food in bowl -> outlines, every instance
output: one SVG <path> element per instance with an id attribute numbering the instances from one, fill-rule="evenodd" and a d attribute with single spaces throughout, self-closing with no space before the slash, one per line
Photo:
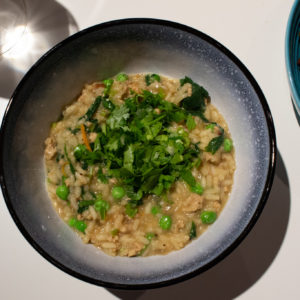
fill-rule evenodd
<path id="1" fill-rule="evenodd" d="M 45 161 L 47 176 L 47 189 L 55 209 L 63 220 L 77 232 L 85 243 L 91 243 L 111 256 L 146 256 L 164 254 L 181 249 L 204 232 L 217 219 L 229 196 L 232 187 L 235 168 L 234 148 L 227 124 L 222 116 L 211 103 L 208 92 L 188 77 L 178 80 L 155 74 L 137 74 L 129 75 L 122 73 L 113 78 L 86 85 L 78 99 L 63 110 L 61 120 L 52 124 L 50 134 L 45 143 Z"/>

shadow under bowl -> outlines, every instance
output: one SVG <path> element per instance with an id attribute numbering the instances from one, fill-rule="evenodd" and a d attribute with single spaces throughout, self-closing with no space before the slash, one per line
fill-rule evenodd
<path id="1" fill-rule="evenodd" d="M 0 138 L 1 148 L 0 180 L 5 200 L 13 219 L 24 236 L 35 249 L 49 261 L 64 271 L 87 282 L 109 287 L 135 289 L 157 287 L 177 282 L 204 271 L 218 262 L 234 249 L 250 230 L 260 214 L 269 194 L 274 174 L 275 162 L 275 133 L 271 115 L 266 101 L 256 81 L 242 63 L 227 49 L 207 35 L 186 26 L 171 22 L 151 19 L 128 19 L 114 21 L 98 25 L 77 33 L 56 46 L 40 59 L 25 76 L 13 94 L 4 117 Z M 91 245 L 84 245 L 80 239 L 57 215 L 46 192 L 43 157 L 44 141 L 49 133 L 50 124 L 60 116 L 62 108 L 77 97 L 85 83 L 104 79 L 120 72 L 133 73 L 157 73 L 176 78 L 183 78 L 186 74 L 209 91 L 212 101 L 226 119 L 235 145 L 237 167 L 233 189 L 229 200 L 217 221 L 201 236 L 183 249 L 161 256 L 126 258 L 108 256 Z"/>

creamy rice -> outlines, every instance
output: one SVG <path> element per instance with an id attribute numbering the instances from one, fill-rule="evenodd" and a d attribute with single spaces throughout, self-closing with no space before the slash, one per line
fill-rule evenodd
<path id="1" fill-rule="evenodd" d="M 98 134 L 94 124 L 105 125 L 111 111 L 100 105 L 94 114 L 92 122 L 82 118 L 94 102 L 96 97 L 103 96 L 106 86 L 101 82 L 96 82 L 85 86 L 79 98 L 62 111 L 63 118 L 52 125 L 49 137 L 45 140 L 45 161 L 47 177 L 47 188 L 54 207 L 61 218 L 67 223 L 71 224 L 82 239 L 84 243 L 90 243 L 101 249 L 107 254 L 115 256 L 145 256 L 161 254 L 165 254 L 182 248 L 192 240 L 200 235 L 211 225 L 205 223 L 201 217 L 202 212 L 212 212 L 219 215 L 229 196 L 233 183 L 235 167 L 234 149 L 224 149 L 223 143 L 215 153 L 208 152 L 206 148 L 210 141 L 221 134 L 220 128 L 224 128 L 224 134 L 227 139 L 231 140 L 227 124 L 222 116 L 208 100 L 206 104 L 205 119 L 209 120 L 209 124 L 218 124 L 218 126 L 208 126 L 208 122 L 197 116 L 193 116 L 196 127 L 189 131 L 185 122 L 172 123 L 170 129 L 176 132 L 181 129 L 186 132 L 191 143 L 197 144 L 200 150 L 199 157 L 202 162 L 191 170 L 196 182 L 203 188 L 203 192 L 199 193 L 192 192 L 187 182 L 179 178 L 174 182 L 169 190 L 162 196 L 149 193 L 144 195 L 142 203 L 137 208 L 137 212 L 133 217 L 126 214 L 126 205 L 130 199 L 127 194 L 117 201 L 112 195 L 113 186 L 123 186 L 120 180 L 110 176 L 107 183 L 102 182 L 97 175 L 101 167 L 105 176 L 106 169 L 102 164 L 84 165 L 74 156 L 74 149 L 79 145 L 94 145 Z M 190 83 L 180 84 L 179 80 L 160 76 L 160 81 L 155 80 L 147 85 L 145 79 L 145 74 L 130 75 L 123 81 L 114 80 L 109 93 L 109 98 L 115 106 L 124 105 L 124 100 L 147 89 L 154 94 L 160 94 L 168 101 L 178 105 L 182 99 L 192 95 L 192 87 Z M 103 217 L 95 207 L 94 203 L 100 198 L 105 200 L 109 207 Z M 168 215 L 172 221 L 170 228 L 164 229 L 160 227 L 159 222 L 162 217 Z M 57 194 L 57 188 L 62 185 L 68 188 L 67 200 L 61 199 Z M 85 224 L 82 231 L 77 229 L 69 219 L 76 220 Z M 90 203 L 82 212 L 79 208 L 79 203 L 84 200 Z M 193 226 L 194 236 L 190 233 Z M 156 109 L 157 115 L 161 112 Z M 154 206 L 158 211 L 153 211 Z"/>

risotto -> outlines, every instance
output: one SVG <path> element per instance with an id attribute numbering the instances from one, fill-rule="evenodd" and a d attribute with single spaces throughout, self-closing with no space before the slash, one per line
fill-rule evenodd
<path id="1" fill-rule="evenodd" d="M 216 221 L 229 196 L 232 187 L 235 165 L 233 144 L 226 122 L 216 108 L 212 105 L 207 91 L 188 77 L 178 80 L 154 74 L 139 74 L 129 75 L 122 73 L 112 78 L 86 85 L 78 99 L 63 110 L 61 120 L 52 124 L 49 137 L 45 141 L 45 161 L 48 192 L 56 211 L 65 222 L 78 233 L 84 243 L 91 243 L 111 256 L 146 256 L 164 254 L 180 249 L 199 236 L 212 224 Z"/>

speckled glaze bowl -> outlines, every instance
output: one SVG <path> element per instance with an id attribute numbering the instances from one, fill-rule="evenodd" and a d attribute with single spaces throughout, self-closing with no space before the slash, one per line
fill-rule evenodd
<path id="1" fill-rule="evenodd" d="M 186 26 L 166 21 L 149 19 L 128 19 L 104 23 L 77 33 L 56 46 L 40 59 L 25 76 L 13 94 L 4 117 L 1 131 L 0 176 L 3 193 L 9 210 L 17 226 L 31 245 L 50 262 L 71 275 L 94 284 L 117 288 L 153 288 L 173 283 L 189 278 L 206 270 L 218 262 L 234 249 L 252 228 L 261 212 L 269 194 L 273 178 L 275 165 L 275 133 L 271 115 L 266 101 L 257 83 L 242 63 L 227 49 L 207 35 Z M 77 97 L 84 83 L 103 79 L 114 75 L 122 71 L 128 73 L 151 72 L 177 78 L 189 76 L 208 90 L 214 103 L 227 120 L 235 145 L 237 166 L 232 193 L 228 202 L 217 221 L 201 236 L 181 250 L 162 256 L 127 258 L 108 256 L 93 246 L 83 244 L 79 238 L 57 215 L 46 192 L 43 159 L 44 141 L 49 132 L 50 123 L 58 118 L 63 107 Z"/>

